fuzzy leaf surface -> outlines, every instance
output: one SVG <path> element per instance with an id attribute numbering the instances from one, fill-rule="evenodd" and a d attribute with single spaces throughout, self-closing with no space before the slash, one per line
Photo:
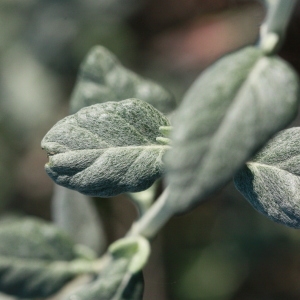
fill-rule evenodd
<path id="1" fill-rule="evenodd" d="M 122 66 L 116 57 L 108 50 L 101 46 L 95 46 L 89 53 L 81 65 L 77 82 L 71 100 L 71 113 L 75 113 L 82 108 L 90 105 L 112 101 L 120 101 L 129 98 L 137 98 L 147 102 L 152 105 L 160 111 L 167 114 L 176 108 L 176 102 L 173 96 L 165 89 L 151 80 L 147 80 L 143 78 Z"/>
<path id="2" fill-rule="evenodd" d="M 81 300 L 91 300 L 95 299 L 108 300 L 141 300 L 143 297 L 144 286 L 143 275 L 141 270 L 148 260 L 150 252 L 150 246 L 148 241 L 140 236 L 135 238 L 124 238 L 111 245 L 109 249 L 110 255 L 110 259 L 95 281 L 81 289 L 80 291 L 75 294 L 69 296 L 66 300 L 70 300 L 74 299 Z"/>
<path id="3" fill-rule="evenodd" d="M 186 211 L 200 202 L 211 193 L 225 184 L 258 149 L 279 130 L 284 128 L 297 114 L 299 98 L 299 90 L 297 74 L 279 57 L 268 57 L 263 55 L 258 48 L 248 47 L 224 57 L 204 72 L 187 93 L 174 119 L 174 126 L 172 143 L 173 147 L 166 157 L 170 187 L 170 194 L 167 203 L 174 207 L 174 211 Z"/>
<path id="4" fill-rule="evenodd" d="M 282 131 L 271 140 L 251 161 L 247 163 L 245 167 L 235 175 L 234 182 L 236 187 L 252 205 L 254 208 L 274 221 L 295 228 L 300 228 L 300 128 L 296 127 Z"/>
<path id="5" fill-rule="evenodd" d="M 28 218 L 15 221 L 2 222 L 0 226 L 0 291 L 9 294 L 19 297 L 25 298 L 46 297 L 58 291 L 67 282 L 78 275 L 72 264 L 77 258 L 73 242 L 62 232 L 54 226 L 43 221 L 33 218 Z"/>
<path id="6" fill-rule="evenodd" d="M 90 196 L 108 197 L 127 192 L 138 192 L 149 188 L 162 174 L 164 170 L 162 160 L 162 156 L 169 146 L 161 144 L 155 140 L 160 136 L 159 127 L 164 126 L 169 126 L 169 121 L 165 116 L 149 104 L 141 100 L 135 99 L 128 99 L 118 102 L 109 102 L 93 105 L 82 109 L 77 113 L 67 117 L 60 121 L 47 133 L 42 142 L 42 146 L 47 152 L 49 156 L 49 162 L 45 167 L 48 174 L 56 183 Z"/>

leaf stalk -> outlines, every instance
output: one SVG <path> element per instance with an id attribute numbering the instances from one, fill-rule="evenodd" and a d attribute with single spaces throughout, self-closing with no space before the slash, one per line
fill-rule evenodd
<path id="1" fill-rule="evenodd" d="M 261 27 L 259 47 L 264 50 L 267 54 L 272 54 L 278 50 L 282 43 L 284 38 L 287 27 L 297 0 L 266 0 L 265 3 L 267 7 L 267 15 L 263 24 Z"/>
<path id="2" fill-rule="evenodd" d="M 152 239 L 168 220 L 172 217 L 174 213 L 168 205 L 166 205 L 166 201 L 168 197 L 169 193 L 169 188 L 166 188 L 165 190 L 157 200 L 150 208 L 145 215 L 133 224 L 131 229 L 127 234 L 127 236 L 135 236 L 140 235 L 148 239 Z"/>

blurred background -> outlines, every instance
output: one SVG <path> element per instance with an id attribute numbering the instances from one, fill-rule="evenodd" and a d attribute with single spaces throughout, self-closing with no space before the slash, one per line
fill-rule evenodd
<path id="1" fill-rule="evenodd" d="M 125 66 L 144 76 L 159 82 L 173 93 L 179 103 L 188 87 L 203 70 L 222 55 L 246 45 L 256 43 L 260 26 L 265 16 L 264 8 L 256 1 L 218 0 L 0 0 L 0 212 L 2 216 L 13 213 L 35 216 L 51 221 L 51 202 L 54 184 L 44 171 L 44 165 L 47 161 L 46 153 L 40 149 L 40 141 L 48 130 L 60 119 L 68 114 L 68 102 L 75 83 L 79 64 L 93 45 L 103 45 L 116 54 Z M 283 227 L 270 221 L 256 212 L 234 188 L 230 183 L 201 206 L 190 213 L 172 219 L 153 242 L 153 252 L 145 271 L 145 300 L 300 300 L 300 231 Z M 110 243 L 124 235 L 136 217 L 135 208 L 125 196 L 112 199 L 94 199 L 102 222 L 106 242 Z M 300 5 L 297 5 L 283 47 L 280 53 L 299 73 L 300 69 Z M 293 125 L 299 126 L 299 117 Z"/>

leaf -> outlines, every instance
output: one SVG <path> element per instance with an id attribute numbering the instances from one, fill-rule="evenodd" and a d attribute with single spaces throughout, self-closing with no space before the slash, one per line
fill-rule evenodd
<path id="1" fill-rule="evenodd" d="M 300 228 L 300 128 L 296 127 L 282 131 L 271 140 L 251 161 L 247 163 L 245 167 L 235 175 L 234 182 L 236 187 L 252 205 L 254 208 L 274 221 L 295 228 Z"/>
<path id="2" fill-rule="evenodd" d="M 45 167 L 48 174 L 56 183 L 90 196 L 108 197 L 127 192 L 136 192 L 144 190 L 151 186 L 155 180 L 159 178 L 163 172 L 162 156 L 169 146 L 159 144 L 155 139 L 160 135 L 159 126 L 169 126 L 169 120 L 149 104 L 141 100 L 135 99 L 130 99 L 119 102 L 110 102 L 98 104 L 81 109 L 78 113 L 67 117 L 60 121 L 47 133 L 42 142 L 42 146 L 47 152 L 49 156 L 49 162 Z"/>
<path id="3" fill-rule="evenodd" d="M 247 160 L 255 152 L 273 135 L 279 130 L 285 127 L 297 115 L 299 86 L 297 75 L 285 62 L 278 57 L 268 57 L 263 55 L 260 50 L 253 47 L 248 47 L 227 56 L 223 58 L 203 73 L 187 93 L 175 117 L 172 144 L 172 149 L 166 156 L 166 166 L 169 171 L 167 175 L 170 186 L 170 193 L 167 203 L 178 212 L 186 211 L 201 201 L 211 193 L 225 184 Z"/>
<path id="4" fill-rule="evenodd" d="M 124 238 L 116 242 L 110 246 L 109 251 L 111 256 L 107 264 L 94 282 L 86 286 L 77 293 L 70 295 L 67 300 L 77 299 L 75 300 L 91 300 L 95 299 L 108 300 L 141 300 L 143 295 L 143 278 L 141 270 L 148 260 L 150 253 L 150 247 L 149 242 L 144 238 L 139 236 L 132 238 Z"/>
<path id="5" fill-rule="evenodd" d="M 93 273 L 93 262 L 82 260 L 78 260 L 75 251 L 75 246 L 67 236 L 55 227 L 47 223 L 34 218 L 27 218 L 14 221 L 5 221 L 1 222 L 0 231 L 0 291 L 9 294 L 19 297 L 27 298 L 36 297 L 46 297 L 58 291 L 67 282 L 82 273 Z"/>
<path id="6" fill-rule="evenodd" d="M 55 185 L 55 192 L 52 201 L 52 213 L 55 224 L 64 231 L 67 232 L 74 242 L 87 246 L 89 249 L 93 249 L 96 253 L 101 254 L 106 246 L 106 239 L 102 223 L 97 213 L 97 209 L 92 199 L 77 192 Z"/>
<path id="7" fill-rule="evenodd" d="M 14 221 L 2 221 L 0 228 L 0 256 L 12 256 L 27 259 L 33 256 L 37 259 L 48 260 L 48 261 L 55 260 L 69 261 L 75 258 L 74 245 L 68 236 L 54 226 L 36 218 L 21 218 Z"/>
<path id="8" fill-rule="evenodd" d="M 152 105 L 160 111 L 164 113 L 168 113 L 175 109 L 176 105 L 176 101 L 172 95 L 159 85 L 150 80 L 146 80 L 122 66 L 116 57 L 106 49 L 100 46 L 95 46 L 88 54 L 81 66 L 77 82 L 71 100 L 71 113 L 75 113 L 82 108 L 90 105 L 112 101 L 118 101 L 129 98 L 137 98 L 147 102 Z"/>

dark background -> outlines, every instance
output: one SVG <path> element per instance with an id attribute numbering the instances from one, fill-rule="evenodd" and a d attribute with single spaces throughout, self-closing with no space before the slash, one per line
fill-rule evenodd
<path id="1" fill-rule="evenodd" d="M 117 55 L 123 64 L 136 72 L 159 82 L 173 92 L 179 104 L 184 93 L 199 73 L 218 58 L 226 53 L 257 41 L 259 28 L 264 16 L 264 9 L 256 1 L 213 0 L 113 0 L 0 0 L 0 211 L 2 216 L 12 213 L 38 216 L 51 221 L 51 202 L 53 183 L 47 176 L 43 167 L 47 160 L 46 153 L 40 149 L 40 141 L 53 124 L 67 114 L 69 97 L 74 86 L 79 65 L 88 50 L 94 45 L 99 44 L 105 46 Z M 300 300 L 300 232 L 274 223 L 255 211 L 234 188 L 234 184 L 230 184 L 192 212 L 172 219 L 153 242 L 153 253 L 145 271 L 145 300 Z M 95 199 L 106 233 L 106 237 L 109 243 L 123 236 L 136 216 L 135 207 L 123 196 L 112 199 Z M 296 70 L 300 71 L 300 5 L 297 5 L 289 27 L 285 42 L 279 54 L 290 62 Z"/>

